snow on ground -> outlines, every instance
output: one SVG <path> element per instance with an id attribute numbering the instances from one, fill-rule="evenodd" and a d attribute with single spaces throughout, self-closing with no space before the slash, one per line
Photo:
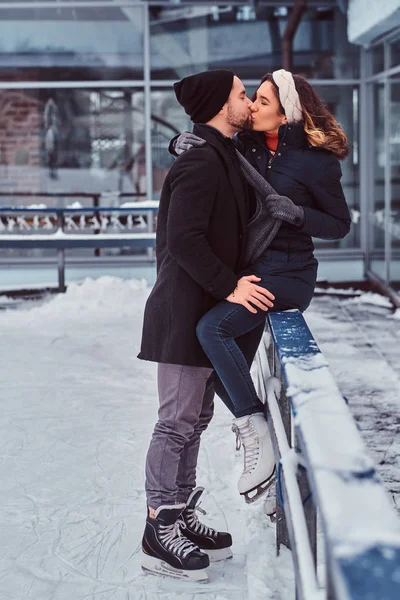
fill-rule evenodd
<path id="1" fill-rule="evenodd" d="M 228 412 L 218 401 L 215 420 L 205 435 L 200 457 L 198 480 L 209 491 L 203 502 L 209 524 L 230 530 L 234 538 L 234 559 L 224 564 L 217 563 L 210 568 L 210 582 L 206 585 L 162 579 L 143 574 L 140 568 L 140 546 L 146 512 L 143 465 L 157 410 L 155 365 L 137 360 L 144 303 L 148 293 L 145 283 L 106 277 L 99 280 L 86 280 L 83 285 L 72 284 L 65 295 L 56 296 L 39 306 L 24 303 L 20 309 L 0 310 L 0 388 L 2 407 L 0 418 L 0 530 L 0 599 L 15 600 L 200 600 L 252 600 L 265 599 L 288 600 L 293 597 L 293 579 L 290 553 L 284 549 L 278 560 L 275 555 L 274 529 L 262 515 L 261 505 L 248 507 L 237 494 L 236 481 L 240 473 L 241 458 L 237 455 Z"/>
<path id="2" fill-rule="evenodd" d="M 241 470 L 241 454 L 236 453 L 234 437 L 230 430 L 230 416 L 217 398 L 215 418 L 203 438 L 197 480 L 208 492 L 203 502 L 209 524 L 232 532 L 234 540 L 234 560 L 211 565 L 209 584 L 193 584 L 144 575 L 140 569 L 140 547 L 145 517 L 144 472 L 145 455 L 157 412 L 155 365 L 137 360 L 143 309 L 149 290 L 144 282 L 105 277 L 98 280 L 87 280 L 81 285 L 71 284 L 66 294 L 52 297 L 42 303 L 4 304 L 0 314 L 0 387 L 2 410 L 0 417 L 0 600 L 253 600 L 291 600 L 295 596 L 290 552 L 283 549 L 279 558 L 275 556 L 275 531 L 262 514 L 262 502 L 248 507 L 236 492 L 236 482 Z M 393 350 L 400 328 L 386 307 L 330 298 L 316 298 L 306 315 L 308 322 L 330 364 L 341 389 L 346 394 L 376 462 L 382 462 L 381 473 L 394 499 L 398 498 L 399 448 L 393 437 L 400 421 L 399 390 L 400 361 Z"/>
<path id="3" fill-rule="evenodd" d="M 360 298 L 341 300 L 330 297 L 314 299 L 309 310 L 304 315 L 313 334 L 329 363 L 331 371 L 339 385 L 341 391 L 348 400 L 350 409 L 357 423 L 368 449 L 395 507 L 400 511 L 400 354 L 399 350 L 400 334 L 400 326 L 387 299 L 376 294 L 365 293 Z"/>

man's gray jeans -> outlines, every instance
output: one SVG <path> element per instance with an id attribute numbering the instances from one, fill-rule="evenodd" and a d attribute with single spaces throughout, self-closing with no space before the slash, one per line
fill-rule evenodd
<path id="1" fill-rule="evenodd" d="M 214 407 L 214 388 L 211 368 L 194 367 L 168 364 L 158 364 L 159 413 L 146 459 L 146 490 L 148 506 L 155 509 L 162 505 L 169 505 L 179 502 L 185 503 L 196 484 L 196 469 L 201 435 L 212 419 Z"/>

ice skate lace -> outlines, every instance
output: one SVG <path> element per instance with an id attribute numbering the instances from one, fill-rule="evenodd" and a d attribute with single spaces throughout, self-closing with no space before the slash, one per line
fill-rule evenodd
<path id="1" fill-rule="evenodd" d="M 160 540 L 164 545 L 166 549 L 173 552 L 178 555 L 182 556 L 184 558 L 191 552 L 198 549 L 196 545 L 195 545 L 182 534 L 181 530 L 186 528 L 185 522 L 179 518 L 174 524 L 166 526 L 160 525 L 159 536 Z"/>
<path id="2" fill-rule="evenodd" d="M 187 508 L 185 511 L 185 514 L 188 525 L 192 528 L 196 534 L 205 535 L 211 537 L 217 537 L 217 531 L 212 528 L 207 526 L 200 521 L 196 513 L 196 510 L 204 515 L 207 514 L 205 510 L 201 508 L 199 503 L 195 508 L 191 509 Z"/>
<path id="3" fill-rule="evenodd" d="M 236 425 L 231 426 L 236 428 L 236 436 L 239 437 L 240 442 L 239 449 L 242 443 L 244 447 L 244 467 L 243 474 L 252 472 L 256 468 L 260 452 L 259 439 L 255 428 L 251 418 L 239 429 Z M 237 441 L 236 447 L 238 447 L 238 443 Z"/>

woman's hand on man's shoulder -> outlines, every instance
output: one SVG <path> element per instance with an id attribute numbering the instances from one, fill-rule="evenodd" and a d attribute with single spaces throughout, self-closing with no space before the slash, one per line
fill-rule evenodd
<path id="1" fill-rule="evenodd" d="M 191 149 L 201 147 L 207 142 L 201 138 L 190 132 L 184 132 L 173 140 L 174 144 L 174 153 L 178 156 Z"/>

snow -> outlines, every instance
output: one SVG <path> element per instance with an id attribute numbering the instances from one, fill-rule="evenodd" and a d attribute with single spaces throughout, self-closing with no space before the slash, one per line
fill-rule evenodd
<path id="1" fill-rule="evenodd" d="M 375 306 L 379 306 L 387 308 L 392 308 L 392 304 L 389 298 L 385 296 L 376 293 L 370 292 L 365 292 L 361 294 L 360 293 L 358 298 L 355 298 L 347 301 L 349 302 L 374 305 Z"/>
<path id="2" fill-rule="evenodd" d="M 345 297 L 346 295 L 351 297 L 356 296 L 358 297 L 362 295 L 362 292 L 358 290 L 354 290 L 353 288 L 347 289 L 343 289 L 330 287 L 326 288 L 318 287 L 318 285 L 315 289 L 314 294 L 341 296 Z"/>
<path id="3" fill-rule="evenodd" d="M 126 202 L 120 205 L 119 208 L 123 208 L 144 209 L 158 209 L 159 207 L 159 201 L 155 200 L 150 200 L 146 201 Z"/>
<path id="4" fill-rule="evenodd" d="M 47 208 L 47 205 L 43 203 L 32 203 L 34 204 L 29 204 L 25 207 L 28 209 L 32 209 L 30 210 L 37 209 L 43 209 Z"/>
<path id="5" fill-rule="evenodd" d="M 322 599 L 326 595 L 320 588 L 316 575 L 313 556 L 300 491 L 297 480 L 298 456 L 294 449 L 289 446 L 278 403 L 281 392 L 281 383 L 277 378 L 269 376 L 270 370 L 268 366 L 266 370 L 262 367 L 263 377 L 269 377 L 266 386 L 270 418 L 278 448 L 286 493 L 285 502 L 291 515 L 294 546 L 299 549 L 297 553 L 297 559 L 302 578 L 302 591 L 305 598 L 312 600 Z M 268 360 L 262 345 L 260 352 L 265 355 L 261 357 L 261 364 Z"/>
<path id="6" fill-rule="evenodd" d="M 231 417 L 220 401 L 216 403 L 216 416 L 205 435 L 200 454 L 198 481 L 208 491 L 202 505 L 208 513 L 204 520 L 216 527 L 230 531 L 234 539 L 234 558 L 225 564 L 217 563 L 210 567 L 210 582 L 206 585 L 157 578 L 143 574 L 140 568 L 140 546 L 145 517 L 144 474 L 143 467 L 148 444 L 157 413 L 157 397 L 154 364 L 137 360 L 144 304 L 149 292 L 145 282 L 104 277 L 98 280 L 87 280 L 81 285 L 71 284 L 66 294 L 56 296 L 33 308 L 27 303 L 18 309 L 0 311 L 0 383 L 2 402 L 0 421 L 1 456 L 0 527 L 2 534 L 0 544 L 0 598 L 35 600 L 80 600 L 87 597 L 96 600 L 196 600 L 205 597 L 209 600 L 289 600 L 294 594 L 291 554 L 283 548 L 279 560 L 275 555 L 274 529 L 262 513 L 262 502 L 250 507 L 238 495 L 236 485 L 241 469 L 241 454 L 235 452 L 235 439 L 230 429 Z"/>
<path id="7" fill-rule="evenodd" d="M 394 29 L 399 23 L 399 16 L 400 0 L 385 0 L 385 2 L 376 2 L 376 0 L 350 0 L 348 11 L 348 38 L 351 43 L 358 43 L 366 45 L 384 33 Z"/>
<path id="8" fill-rule="evenodd" d="M 385 486 L 388 496 L 395 508 L 400 509 L 400 378 L 400 359 L 399 346 L 400 328 L 393 319 L 392 308 L 368 304 L 361 301 L 351 302 L 330 297 L 314 299 L 310 308 L 305 314 L 306 320 L 323 353 L 329 362 L 330 370 L 339 386 L 341 392 L 348 400 L 350 409 L 368 449 L 370 455 Z"/>
<path id="9" fill-rule="evenodd" d="M 327 361 L 321 353 L 297 357 L 291 356 L 289 351 L 282 361 L 288 385 L 287 394 L 291 399 L 295 415 L 295 424 L 300 431 L 308 461 L 312 468 L 313 478 L 324 529 L 334 543 L 332 556 L 359 555 L 373 547 L 390 544 L 400 549 L 400 522 L 384 489 L 374 477 L 364 475 L 374 471 L 374 464 L 366 451 L 365 445 L 347 406 L 330 371 Z M 304 333 L 288 322 L 285 329 L 292 328 L 291 337 L 303 339 Z M 294 504 L 293 511 L 298 508 Z M 268 397 L 271 403 L 271 393 Z"/>
<path id="10" fill-rule="evenodd" d="M 70 285 L 66 294 L 48 297 L 40 304 L 25 303 L 0 311 L 0 384 L 2 403 L 0 418 L 0 530 L 0 598 L 32 600 L 201 600 L 289 600 L 294 597 L 293 569 L 290 552 L 283 548 L 278 559 L 275 554 L 275 530 L 262 513 L 262 503 L 246 505 L 235 488 L 241 469 L 241 453 L 235 453 L 235 439 L 230 430 L 231 416 L 216 398 L 216 415 L 203 438 L 199 461 L 198 481 L 207 491 L 202 505 L 208 513 L 204 521 L 215 527 L 230 531 L 234 539 L 234 559 L 224 564 L 217 563 L 210 566 L 210 582 L 204 585 L 145 576 L 140 569 L 140 543 L 145 519 L 144 460 L 157 413 L 157 396 L 154 364 L 137 360 L 144 304 L 149 292 L 145 281 L 124 280 L 109 276 Z M 344 301 L 330 297 L 316 299 L 305 315 L 343 393 L 350 397 L 350 406 L 364 430 L 376 465 L 384 454 L 387 462 L 381 467 L 385 483 L 393 495 L 398 489 L 398 448 L 389 433 L 400 415 L 398 396 L 398 341 L 391 312 L 385 307 L 351 303 L 340 309 Z M 364 332 L 359 328 L 368 326 L 368 341 L 396 339 L 396 354 L 362 344 Z M 362 315 L 359 324 L 351 320 L 353 313 Z M 387 410 L 390 419 L 380 417 Z"/>

